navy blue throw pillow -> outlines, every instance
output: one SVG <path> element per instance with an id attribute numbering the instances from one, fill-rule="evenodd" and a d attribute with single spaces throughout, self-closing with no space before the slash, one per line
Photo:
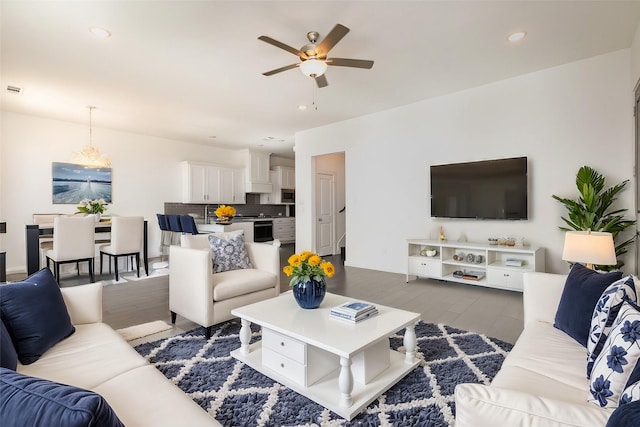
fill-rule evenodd
<path id="1" fill-rule="evenodd" d="M 9 333 L 5 326 L 3 322 L 0 321 L 0 367 L 10 369 L 15 371 L 17 367 L 17 354 Z"/>
<path id="2" fill-rule="evenodd" d="M 20 362 L 26 365 L 35 362 L 50 348 L 63 339 L 75 332 L 58 285 L 49 269 L 42 269 L 21 282 L 16 282 L 0 285 L 0 314 L 13 342 Z"/>
<path id="3" fill-rule="evenodd" d="M 565 285 L 556 314 L 554 326 L 568 334 L 586 348 L 593 314 L 595 306 L 604 290 L 615 281 L 622 278 L 622 272 L 618 271 L 606 273 L 602 273 L 589 269 L 583 265 L 576 263 L 572 268 L 566 280 Z"/>
<path id="4" fill-rule="evenodd" d="M 636 401 L 621 405 L 612 413 L 605 427 L 635 427 L 640 426 L 640 401 Z"/>
<path id="5" fill-rule="evenodd" d="M 124 427 L 122 423 L 104 398 L 95 392 L 34 377 L 27 376 L 4 368 L 0 368 L 0 412 L 2 419 L 8 422 L 12 427 L 49 427 L 54 426 L 77 427 L 97 426 L 104 427 Z"/>

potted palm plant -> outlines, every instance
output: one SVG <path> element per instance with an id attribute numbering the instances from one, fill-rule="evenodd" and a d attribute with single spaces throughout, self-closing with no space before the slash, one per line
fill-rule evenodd
<path id="1" fill-rule="evenodd" d="M 589 166 L 582 166 L 576 176 L 576 184 L 579 194 L 579 199 L 570 199 L 552 195 L 554 199 L 562 203 L 568 211 L 567 217 L 561 217 L 567 226 L 560 226 L 560 230 L 567 231 L 575 230 L 580 231 L 599 231 L 612 233 L 615 244 L 616 256 L 625 254 L 629 245 L 635 240 L 635 234 L 629 239 L 618 238 L 620 233 L 633 226 L 637 221 L 623 218 L 628 209 L 615 209 L 614 204 L 618 195 L 626 186 L 630 180 L 626 180 L 611 187 L 606 188 L 606 181 L 603 175 Z M 597 266 L 603 270 L 618 269 L 624 264 L 618 259 L 618 264 L 614 266 Z"/>

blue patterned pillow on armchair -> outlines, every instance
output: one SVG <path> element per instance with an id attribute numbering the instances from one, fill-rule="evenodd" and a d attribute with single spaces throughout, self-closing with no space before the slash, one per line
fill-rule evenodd
<path id="1" fill-rule="evenodd" d="M 249 260 L 244 241 L 243 234 L 237 234 L 222 236 L 214 234 L 207 236 L 213 253 L 213 273 L 220 273 L 226 271 L 241 269 L 248 269 L 253 268 Z"/>
<path id="2" fill-rule="evenodd" d="M 640 357 L 640 308 L 632 302 L 625 300 L 622 305 L 601 351 L 594 362 L 590 380 L 590 392 L 589 401 L 602 407 L 615 408 L 620 404 L 624 404 L 633 401 L 633 391 L 628 389 L 639 371 L 636 366 Z"/>
<path id="3" fill-rule="evenodd" d="M 587 359 L 587 378 L 590 378 L 592 367 L 594 362 L 602 349 L 625 298 L 633 302 L 637 302 L 634 281 L 632 275 L 617 281 L 608 286 L 602 294 L 596 305 L 591 322 L 591 327 L 587 347 L 588 354 Z"/>

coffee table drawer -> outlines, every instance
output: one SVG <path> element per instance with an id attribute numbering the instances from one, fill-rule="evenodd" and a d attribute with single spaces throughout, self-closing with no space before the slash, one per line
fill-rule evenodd
<path id="1" fill-rule="evenodd" d="M 268 348 L 275 352 L 285 356 L 291 360 L 303 365 L 307 363 L 306 356 L 306 344 L 295 339 L 281 334 L 268 328 L 263 328 L 262 333 L 262 346 Z"/>
<path id="2" fill-rule="evenodd" d="M 277 352 L 263 346 L 262 353 L 262 361 L 263 365 L 279 374 L 284 376 L 297 383 L 306 387 L 307 386 L 306 375 L 306 366 L 296 362 Z"/>

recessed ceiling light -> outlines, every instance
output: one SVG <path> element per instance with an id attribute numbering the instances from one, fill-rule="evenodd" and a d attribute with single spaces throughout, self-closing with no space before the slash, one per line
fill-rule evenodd
<path id="1" fill-rule="evenodd" d="M 88 30 L 97 37 L 104 38 L 109 38 L 111 35 L 110 31 L 100 27 L 92 27 Z"/>
<path id="2" fill-rule="evenodd" d="M 307 109 L 307 106 L 305 105 L 299 105 L 298 108 L 299 110 L 303 111 Z"/>
<path id="3" fill-rule="evenodd" d="M 521 31 L 510 34 L 507 38 L 509 42 L 516 42 L 522 39 L 526 36 L 526 32 L 522 31 Z"/>

